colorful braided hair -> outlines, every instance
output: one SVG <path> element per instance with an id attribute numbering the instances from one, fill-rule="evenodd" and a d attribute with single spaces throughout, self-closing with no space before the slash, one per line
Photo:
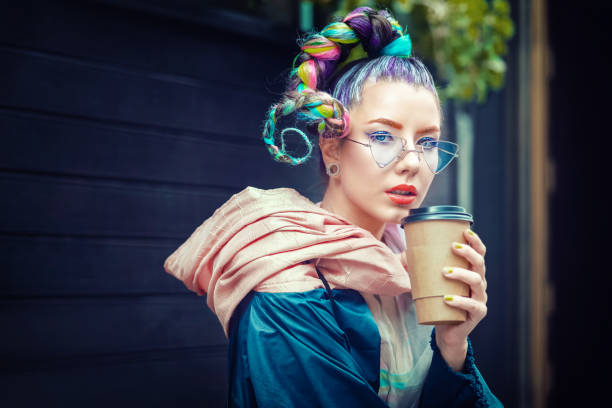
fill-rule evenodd
<path id="1" fill-rule="evenodd" d="M 302 164 L 311 156 L 313 144 L 308 136 L 299 128 L 284 128 L 280 134 L 280 148 L 275 141 L 276 125 L 282 117 L 296 114 L 297 121 L 304 123 L 307 133 L 327 139 L 334 138 L 344 138 L 350 131 L 350 116 L 347 108 L 359 100 L 363 84 L 368 77 L 397 79 L 426 86 L 437 95 L 431 76 L 423 64 L 411 55 L 412 51 L 411 39 L 387 10 L 376 11 L 368 7 L 361 7 L 352 11 L 340 21 L 330 23 L 319 32 L 310 34 L 300 42 L 302 52 L 296 56 L 289 78 L 289 84 L 280 102 L 271 106 L 264 127 L 263 138 L 268 150 L 276 161 L 297 165 Z M 286 152 L 284 136 L 287 131 L 293 131 L 303 137 L 309 151 L 303 156 L 296 158 Z"/>

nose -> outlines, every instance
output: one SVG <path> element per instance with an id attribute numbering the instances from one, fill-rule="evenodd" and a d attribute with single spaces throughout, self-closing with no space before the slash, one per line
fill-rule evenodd
<path id="1" fill-rule="evenodd" d="M 421 163 L 421 155 L 417 150 L 406 149 L 401 152 L 397 159 L 396 170 L 400 173 L 408 172 L 415 173 L 419 171 Z"/>

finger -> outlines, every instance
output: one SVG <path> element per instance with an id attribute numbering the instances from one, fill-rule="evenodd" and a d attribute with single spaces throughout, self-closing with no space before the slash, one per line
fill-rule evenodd
<path id="1" fill-rule="evenodd" d="M 479 273 L 484 277 L 485 273 L 485 266 L 484 257 L 481 255 L 473 248 L 467 245 L 461 243 L 455 242 L 452 245 L 452 250 L 458 255 L 463 257 L 471 264 L 475 271 Z"/>
<path id="2" fill-rule="evenodd" d="M 486 247 L 478 235 L 470 229 L 464 230 L 464 235 L 469 245 L 477 251 L 480 255 L 484 257 L 486 253 Z"/>
<path id="3" fill-rule="evenodd" d="M 445 295 L 444 300 L 448 305 L 454 307 L 464 310 L 468 312 L 472 320 L 479 321 L 485 317 L 487 313 L 487 305 L 472 298 L 455 295 Z"/>
<path id="4" fill-rule="evenodd" d="M 486 281 L 479 273 L 462 268 L 454 267 L 445 267 L 442 272 L 445 278 L 459 280 L 469 285 L 471 292 L 471 297 L 486 304 L 488 297 L 486 291 Z"/>

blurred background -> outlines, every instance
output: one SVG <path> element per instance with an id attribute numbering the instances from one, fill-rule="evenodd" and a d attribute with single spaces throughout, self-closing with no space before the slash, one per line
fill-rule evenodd
<path id="1" fill-rule="evenodd" d="M 434 73 L 444 99 L 444 137 L 461 145 L 460 159 L 435 180 L 425 205 L 457 203 L 475 214 L 475 228 L 487 246 L 488 316 L 471 335 L 478 365 L 493 392 L 509 407 L 589 406 L 606 397 L 610 298 L 605 260 L 607 200 L 605 161 L 608 143 L 610 4 L 601 0 L 586 3 L 537 0 L 406 0 L 402 1 L 248 0 L 231 2 L 188 0 L 24 0 L 0 5 L 0 254 L 5 263 L 0 278 L 0 404 L 7 407 L 58 406 L 225 406 L 227 387 L 227 343 L 219 323 L 204 301 L 162 270 L 163 261 L 221 204 L 248 185 L 260 188 L 291 187 L 317 202 L 323 195 L 316 159 L 296 169 L 273 161 L 260 139 L 266 110 L 279 96 L 298 48 L 295 39 L 358 5 L 389 7 L 414 39 L 414 51 Z"/>

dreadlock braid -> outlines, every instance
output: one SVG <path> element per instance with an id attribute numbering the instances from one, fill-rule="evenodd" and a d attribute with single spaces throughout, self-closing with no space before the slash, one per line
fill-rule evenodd
<path id="1" fill-rule="evenodd" d="M 326 80 L 351 60 L 382 55 L 410 56 L 411 44 L 409 36 L 403 32 L 398 22 L 385 10 L 377 11 L 367 7 L 361 7 L 352 11 L 341 21 L 330 23 L 318 33 L 312 33 L 302 40 L 300 46 L 302 52 L 296 56 L 289 78 L 288 89 L 280 102 L 270 107 L 264 127 L 263 138 L 268 150 L 276 161 L 299 165 L 308 159 L 312 153 L 313 144 L 307 135 L 299 128 L 285 128 L 280 133 L 281 144 L 280 149 L 275 143 L 274 135 L 278 121 L 282 117 L 297 113 L 297 121 L 303 122 L 308 133 L 325 138 L 343 138 L 348 134 L 350 127 L 349 113 L 342 103 L 323 90 Z M 286 152 L 284 136 L 289 130 L 298 133 L 306 143 L 308 151 L 303 157 L 295 158 Z"/>

